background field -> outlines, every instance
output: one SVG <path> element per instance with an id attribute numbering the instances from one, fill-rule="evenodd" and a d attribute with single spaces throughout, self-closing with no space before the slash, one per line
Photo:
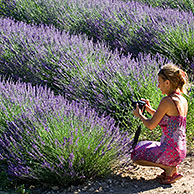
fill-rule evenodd
<path id="1" fill-rule="evenodd" d="M 192 86 L 194 66 L 194 2 L 190 0 L 179 0 L 178 3 L 172 0 L 135 1 L 119 0 L 23 0 L 0 0 L 0 84 L 1 88 L 0 95 L 0 179 L 4 190 L 14 187 L 19 190 L 31 182 L 36 183 L 46 183 L 67 186 L 77 183 L 82 183 L 91 178 L 102 177 L 113 171 L 113 166 L 118 168 L 118 161 L 123 160 L 130 163 L 130 151 L 134 133 L 140 123 L 132 114 L 131 97 L 135 100 L 142 98 L 150 99 L 153 108 L 157 108 L 162 96 L 157 86 L 157 73 L 160 67 L 168 62 L 173 62 L 182 68 L 188 73 L 190 82 L 187 99 L 189 104 L 189 110 L 187 118 L 187 136 L 188 154 L 193 152 L 194 137 L 193 133 L 194 123 L 194 90 Z M 161 131 L 159 126 L 151 132 L 143 126 L 140 140 L 160 140 Z"/>

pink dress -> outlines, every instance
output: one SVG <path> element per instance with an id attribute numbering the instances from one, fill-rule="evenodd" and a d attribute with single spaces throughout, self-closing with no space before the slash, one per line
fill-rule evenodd
<path id="1" fill-rule="evenodd" d="M 142 141 L 137 144 L 134 150 L 133 150 L 131 154 L 131 158 L 133 161 L 140 160 L 144 160 L 160 164 L 167 166 L 176 166 L 182 162 L 186 156 L 186 117 L 182 116 L 178 115 L 179 116 L 169 116 L 165 115 L 161 120 L 159 123 L 162 129 L 162 136 L 160 142 L 154 141 Z M 178 113 L 179 111 L 177 107 Z"/>

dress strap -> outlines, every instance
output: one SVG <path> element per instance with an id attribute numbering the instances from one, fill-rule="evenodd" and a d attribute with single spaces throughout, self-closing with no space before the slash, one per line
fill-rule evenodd
<path id="1" fill-rule="evenodd" d="M 175 105 L 176 108 L 179 115 L 180 115 L 180 112 L 177 106 L 177 105 L 174 100 L 173 100 L 171 95 L 169 95 L 169 96 Z"/>

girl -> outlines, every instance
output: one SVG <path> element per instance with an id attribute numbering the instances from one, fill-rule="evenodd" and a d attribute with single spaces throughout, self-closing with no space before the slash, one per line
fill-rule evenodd
<path id="1" fill-rule="evenodd" d="M 142 120 L 144 125 L 152 131 L 157 125 L 160 125 L 162 129 L 162 136 L 160 142 L 152 141 L 145 141 L 139 142 L 133 151 L 131 155 L 133 162 L 140 165 L 149 166 L 159 167 L 165 171 L 157 177 L 162 184 L 171 184 L 175 182 L 180 179 L 182 175 L 178 173 L 177 167 L 183 160 L 186 156 L 186 119 L 188 108 L 188 104 L 186 99 L 182 95 L 183 93 L 186 94 L 186 87 L 188 78 L 186 73 L 182 70 L 176 66 L 172 64 L 165 64 L 161 69 L 158 74 L 158 86 L 162 93 L 162 94 L 166 95 L 161 101 L 156 111 L 150 105 L 149 100 L 141 99 L 146 102 L 146 111 L 152 115 L 152 118 L 149 119 L 144 116 L 138 106 L 138 104 L 136 108 L 133 112 L 134 115 Z"/>

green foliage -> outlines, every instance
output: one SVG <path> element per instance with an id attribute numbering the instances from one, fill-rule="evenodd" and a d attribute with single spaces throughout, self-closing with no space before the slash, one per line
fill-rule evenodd
<path id="1" fill-rule="evenodd" d="M 26 194 L 30 194 L 31 192 L 30 190 L 26 188 L 25 184 L 21 184 L 17 183 L 17 181 L 11 177 L 8 176 L 7 172 L 3 171 L 6 169 L 1 169 L 4 165 L 4 168 L 6 164 L 2 164 L 4 163 L 1 161 L 0 162 L 0 194 L 1 192 L 1 191 L 5 191 L 6 193 L 10 192 L 8 193 Z"/>
<path id="2" fill-rule="evenodd" d="M 165 9 L 168 8 L 177 9 L 185 11 L 189 11 L 189 12 L 191 11 L 194 15 L 194 1 L 192 0 L 135 0 L 135 1 L 144 3 L 152 6 L 153 7 L 161 7 Z M 121 0 L 126 2 L 130 1 L 134 1 L 132 0 Z"/>
<path id="3" fill-rule="evenodd" d="M 114 125 L 114 120 L 109 117 L 98 117 L 97 113 L 85 105 L 69 103 L 61 96 L 57 96 L 51 95 L 48 91 L 44 96 L 41 92 L 41 88 L 33 89 L 34 93 L 26 90 L 24 84 L 16 89 L 13 83 L 2 88 L 1 99 L 3 102 L 0 107 L 1 115 L 1 124 L 0 122 L 1 133 L 0 133 L 2 141 L 5 140 L 6 144 L 2 144 L 1 160 L 5 162 L 5 170 L 9 169 L 10 174 L 20 180 L 26 180 L 40 182 L 44 182 L 63 185 L 74 184 L 89 178 L 104 176 L 110 173 L 114 164 L 124 156 L 119 153 L 123 152 L 129 142 L 127 133 L 122 134 Z M 19 192 L 25 192 L 25 188 L 21 187 Z M 36 93 L 41 93 L 38 98 Z M 22 92 L 18 89 L 23 88 Z M 52 106 L 52 111 L 49 110 Z M 45 106 L 45 99 L 47 102 Z M 44 107 L 40 107 L 44 104 Z"/>
<path id="4" fill-rule="evenodd" d="M 191 86 L 188 96 L 184 96 L 187 98 L 188 104 L 188 112 L 186 128 L 187 142 L 188 152 L 192 151 L 194 148 L 194 136 L 193 132 L 194 126 L 194 87 L 192 86 Z"/>
<path id="5" fill-rule="evenodd" d="M 63 176 L 65 168 L 69 174 L 70 173 L 68 160 L 73 152 L 72 165 L 75 171 L 87 177 L 103 176 L 110 172 L 112 166 L 115 161 L 115 157 L 118 152 L 116 143 L 113 145 L 112 150 L 103 155 L 104 152 L 108 150 L 109 143 L 113 140 L 111 136 L 105 139 L 101 146 L 102 139 L 106 134 L 104 128 L 100 126 L 91 126 L 87 120 L 83 122 L 75 117 L 70 118 L 66 117 L 57 117 L 55 113 L 44 116 L 44 122 L 37 117 L 33 125 L 37 130 L 37 138 L 34 144 L 44 157 L 37 160 L 28 159 L 27 161 L 33 172 L 33 176 L 37 175 L 40 181 L 60 182 L 62 184 L 69 181 L 69 176 Z M 98 95 L 103 94 L 105 100 L 98 104 L 98 107 L 102 113 L 108 109 L 111 116 L 121 123 L 121 129 L 129 131 L 133 133 L 141 122 L 133 116 L 129 98 L 132 96 L 137 100 L 141 98 L 145 98 L 150 100 L 152 107 L 156 109 L 162 97 L 157 87 L 157 83 L 151 75 L 156 75 L 156 69 L 150 66 L 137 74 L 135 69 L 131 69 L 130 74 L 122 74 L 121 71 L 114 70 L 114 74 L 102 66 L 106 64 L 106 58 L 100 58 L 100 69 L 97 71 L 106 71 L 108 79 L 101 79 L 100 75 L 81 69 L 80 61 L 75 61 L 75 69 L 71 71 L 63 70 L 64 78 L 59 83 L 64 84 L 80 75 L 82 80 L 78 80 L 84 85 L 78 85 L 78 89 L 74 95 L 81 98 L 84 90 L 87 95 L 82 97 L 94 104 Z M 60 13 L 60 5 L 55 6 L 57 1 L 48 1 L 53 9 L 47 10 L 48 6 L 44 6 L 44 0 L 41 5 L 36 1 L 18 0 L 16 7 L 12 0 L 8 5 L 4 0 L 0 0 L 0 11 L 0 15 L 4 15 L 1 11 L 2 10 L 11 15 L 17 20 L 23 20 L 29 23 L 37 22 L 37 24 L 44 23 L 48 25 L 53 24 L 61 30 L 61 23 L 66 31 L 74 31 L 81 26 L 86 26 L 84 29 L 79 29 L 90 37 L 90 31 L 84 23 L 84 17 L 89 16 L 92 18 L 93 22 L 101 17 L 97 11 L 90 16 L 90 11 L 85 10 L 82 16 L 82 12 L 66 2 L 66 10 L 70 18 L 66 24 L 64 21 L 64 15 L 54 15 Z M 191 67 L 194 62 L 194 29 L 193 22 L 187 25 L 166 29 L 164 34 L 159 34 L 158 38 L 158 42 L 154 44 L 153 54 L 159 53 L 170 58 L 173 62 L 181 65 L 186 70 L 191 74 Z M 7 101 L 1 96 L 1 104 L 4 109 L 0 109 L 0 132 L 4 132 L 7 127 L 7 121 L 12 121 L 20 115 L 24 108 L 16 104 Z M 150 4 L 154 7 L 174 8 L 194 12 L 194 2 L 191 0 L 179 0 L 178 2 L 174 0 L 138 0 L 144 3 Z M 194 136 L 193 132 L 194 126 L 194 89 L 191 87 L 187 98 L 189 106 L 187 121 L 187 143 L 190 149 L 194 149 Z M 140 136 L 140 140 L 160 140 L 161 132 L 160 126 L 151 131 L 142 126 L 142 132 Z M 13 183 L 9 178 L 6 172 L 0 168 L 0 186 L 4 189 L 13 186 Z M 108 29 L 113 23 L 119 34 L 121 26 L 129 25 L 125 20 L 120 19 L 118 15 L 114 14 L 117 18 L 117 22 L 113 22 L 113 18 L 109 18 L 106 23 Z M 26 149 L 23 154 L 29 158 L 29 151 L 34 140 L 26 133 L 22 134 L 24 144 Z M 13 48 L 14 54 L 8 51 L 3 53 L 7 62 L 18 54 L 18 50 L 25 53 L 16 43 Z M 52 52 L 52 45 L 46 45 L 48 52 L 47 63 L 53 59 L 53 67 L 59 60 Z M 22 194 L 26 193 L 25 185 L 16 186 L 16 192 Z M 104 40 L 111 41 L 115 37 L 110 35 L 108 31 L 104 31 Z M 43 163 L 46 158 L 49 165 L 53 165 L 54 171 L 48 168 L 43 168 Z M 96 61 L 92 56 L 88 56 L 88 62 L 95 66 Z M 134 29 L 131 25 L 131 37 L 134 37 Z M 64 136 L 67 141 L 67 146 L 61 147 L 64 142 Z M 63 169 L 57 165 L 62 161 L 63 163 Z M 37 66 L 36 62 L 30 65 Z M 0 167 L 4 165 L 1 160 Z M 126 43 L 130 40 L 127 36 Z M 97 87 L 94 91 L 90 88 Z M 25 106 L 30 106 L 27 101 Z M 33 10 L 29 13 L 25 10 Z M 150 115 L 146 113 L 146 117 L 150 117 Z M 82 164 L 82 158 L 86 159 Z M 46 125 L 48 131 L 44 130 Z M 45 69 L 42 72 L 48 73 Z M 53 82 L 50 76 L 49 81 Z M 13 149 L 16 153 L 18 149 Z M 63 4 L 62 0 L 58 3 Z M 54 10 L 57 6 L 58 11 Z M 50 23 L 47 22 L 50 17 Z M 76 17 L 75 11 L 78 13 Z M 92 82 L 93 86 L 89 86 Z M 19 14 L 16 14 L 16 9 Z M 98 146 L 100 147 L 95 151 Z"/>
<path id="6" fill-rule="evenodd" d="M 157 44 L 154 49 L 154 51 L 164 55 L 174 61 L 174 63 L 181 65 L 184 70 L 191 72 L 192 65 L 194 62 L 194 28 L 193 24 L 188 24 L 185 26 L 178 26 L 173 29 L 166 29 L 166 33 L 162 34 L 160 34 L 159 40 Z"/>
<path id="7" fill-rule="evenodd" d="M 13 183 L 8 176 L 7 172 L 3 171 L 3 168 L 0 173 L 0 191 L 2 189 L 3 190 L 7 190 L 9 188 L 13 187 Z M 2 162 L 0 162 L 0 168 L 2 166 Z"/>

